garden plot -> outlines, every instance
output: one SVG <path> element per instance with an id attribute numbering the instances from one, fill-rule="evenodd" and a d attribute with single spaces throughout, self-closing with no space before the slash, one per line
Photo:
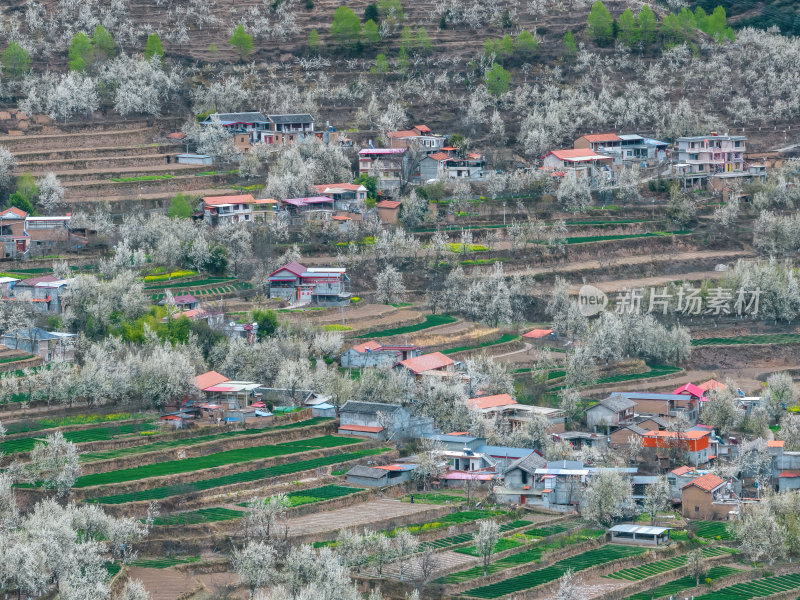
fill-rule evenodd
<path id="1" fill-rule="evenodd" d="M 157 426 L 150 422 L 133 423 L 101 426 L 93 428 L 64 432 L 63 435 L 66 440 L 77 444 L 99 441 L 105 441 L 146 431 L 151 431 Z M 10 439 L 0 443 L 0 452 L 7 453 L 19 453 L 30 452 L 38 441 L 47 434 L 42 433 L 31 437 Z"/>
<path id="2" fill-rule="evenodd" d="M 767 577 L 733 585 L 709 593 L 694 597 L 694 600 L 749 600 L 755 598 L 764 597 L 792 590 L 800 590 L 800 573 L 780 576 Z"/>
<path id="3" fill-rule="evenodd" d="M 267 478 L 296 473 L 379 454 L 388 451 L 388 448 L 378 448 L 339 453 L 324 457 L 282 464 L 260 469 L 256 469 L 220 477 L 197 480 L 190 483 L 162 486 L 144 490 L 84 499 L 83 502 L 107 504 L 122 504 L 141 501 L 161 500 L 175 496 L 186 495 L 221 487 L 245 483 L 257 482 Z"/>
<path id="4" fill-rule="evenodd" d="M 717 521 L 694 521 L 693 524 L 695 534 L 699 537 L 706 538 L 710 538 L 724 540 L 731 540 L 732 538 L 725 522 Z"/>
<path id="5" fill-rule="evenodd" d="M 576 572 L 624 558 L 636 556 L 645 552 L 645 548 L 608 544 L 557 562 L 550 566 L 492 584 L 471 589 L 464 592 L 465 596 L 492 599 L 527 590 L 531 588 L 557 580 L 569 569 Z"/>
<path id="6" fill-rule="evenodd" d="M 282 443 L 257 446 L 226 451 L 199 457 L 168 461 L 131 468 L 91 474 L 78 478 L 73 487 L 78 488 L 116 484 L 150 478 L 167 476 L 260 460 L 315 450 L 320 450 L 361 443 L 360 439 L 337 437 L 331 435 Z"/>
<path id="7" fill-rule="evenodd" d="M 689 576 L 685 576 L 657 587 L 653 590 L 637 593 L 626 598 L 626 600 L 651 600 L 652 597 L 658 598 L 675 595 L 682 590 L 695 587 L 696 583 L 696 578 Z M 705 576 L 713 581 L 740 572 L 740 569 L 726 566 L 714 566 L 708 570 Z"/>
<path id="8" fill-rule="evenodd" d="M 633 581 L 638 581 L 648 577 L 678 568 L 686 565 L 687 559 L 686 554 L 648 563 L 635 567 L 625 569 L 606 575 L 609 578 Z M 703 548 L 703 554 L 704 558 L 710 558 L 724 555 L 738 553 L 735 550 L 722 547 L 715 547 L 713 548 Z"/>

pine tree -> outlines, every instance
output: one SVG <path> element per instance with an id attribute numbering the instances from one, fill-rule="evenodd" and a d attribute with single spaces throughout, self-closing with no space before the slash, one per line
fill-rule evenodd
<path id="1" fill-rule="evenodd" d="M 94 52 L 104 59 L 110 58 L 114 56 L 116 51 L 116 47 L 114 39 L 108 30 L 100 24 L 98 24 L 93 32 L 92 41 Z"/>
<path id="2" fill-rule="evenodd" d="M 253 40 L 251 36 L 247 34 L 242 24 L 240 24 L 235 29 L 228 42 L 237 50 L 241 59 L 243 59 L 253 52 Z"/>
<path id="3" fill-rule="evenodd" d="M 379 30 L 376 22 L 370 19 L 364 25 L 364 35 L 367 42 L 375 44 L 380 42 L 381 38 Z"/>
<path id="4" fill-rule="evenodd" d="M 575 41 L 573 33 L 569 29 L 563 38 L 564 52 L 564 57 L 569 60 L 573 60 L 577 55 L 577 45 Z"/>
<path id="5" fill-rule="evenodd" d="M 593 5 L 587 20 L 588 24 L 587 33 L 598 45 L 606 45 L 610 43 L 613 38 L 613 25 L 614 21 L 609 12 L 601 0 L 597 0 Z"/>
<path id="6" fill-rule="evenodd" d="M 634 47 L 639 42 L 640 38 L 639 29 L 634 16 L 630 9 L 626 9 L 619 18 L 618 29 L 619 30 L 618 39 L 623 43 L 630 47 Z"/>
<path id="7" fill-rule="evenodd" d="M 320 40 L 319 35 L 316 29 L 312 29 L 309 34 L 307 44 L 309 52 L 313 54 L 319 54 L 320 48 Z"/>
<path id="8" fill-rule="evenodd" d="M 154 56 L 157 56 L 163 60 L 165 54 L 160 37 L 155 33 L 153 33 L 148 36 L 144 52 L 144 57 L 149 60 Z"/>
<path id="9" fill-rule="evenodd" d="M 528 60 L 534 56 L 538 49 L 538 42 L 534 36 L 526 30 L 522 30 L 517 37 L 515 44 L 515 55 L 517 56 L 522 60 Z"/>
<path id="10" fill-rule="evenodd" d="M 646 45 L 651 44 L 655 41 L 655 35 L 657 27 L 657 20 L 655 15 L 648 5 L 644 4 L 640 12 L 637 17 L 637 22 L 641 41 Z"/>

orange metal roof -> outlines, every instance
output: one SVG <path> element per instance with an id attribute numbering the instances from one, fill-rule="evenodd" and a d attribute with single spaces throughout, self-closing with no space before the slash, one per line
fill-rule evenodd
<path id="1" fill-rule="evenodd" d="M 780 448 L 784 447 L 785 443 L 785 441 L 781 440 L 771 440 L 767 442 L 767 446 L 770 447 L 776 447 Z"/>
<path id="2" fill-rule="evenodd" d="M 9 215 L 13 215 L 20 218 L 24 218 L 28 216 L 28 213 L 16 207 L 11 207 L 7 209 L 0 212 L 0 217 L 5 217 Z"/>
<path id="3" fill-rule="evenodd" d="M 617 141 L 621 141 L 621 139 L 618 135 L 611 133 L 607 133 L 605 134 L 589 134 L 582 136 L 585 139 L 590 142 L 602 142 Z"/>
<path id="4" fill-rule="evenodd" d="M 397 131 L 393 131 L 386 134 L 388 138 L 396 138 L 415 137 L 420 136 L 418 132 L 414 130 L 399 130 Z"/>
<path id="5" fill-rule="evenodd" d="M 401 361 L 399 364 L 407 368 L 416 374 L 426 371 L 440 369 L 454 364 L 453 360 L 440 352 L 432 353 L 412 358 Z"/>
<path id="6" fill-rule="evenodd" d="M 672 470 L 671 473 L 677 476 L 682 476 L 693 471 L 694 471 L 694 469 L 688 466 L 683 466 Z"/>
<path id="7" fill-rule="evenodd" d="M 202 390 L 230 380 L 228 378 L 214 371 L 210 371 L 194 377 L 194 382 L 197 387 Z"/>
<path id="8" fill-rule="evenodd" d="M 422 132 L 429 132 L 431 131 L 429 127 L 425 125 L 415 125 L 414 128 Z"/>
<path id="9" fill-rule="evenodd" d="M 331 220 L 343 221 L 347 221 L 351 220 L 351 218 L 347 216 L 344 216 L 336 215 L 331 217 L 333 219 Z"/>
<path id="10" fill-rule="evenodd" d="M 484 409 L 502 406 L 513 405 L 518 403 L 508 394 L 498 394 L 496 395 L 473 398 L 468 399 L 467 402 L 468 406 L 472 409 Z"/>
<path id="11" fill-rule="evenodd" d="M 724 480 L 711 473 L 708 473 L 697 478 L 683 486 L 681 489 L 685 489 L 691 486 L 696 486 L 708 492 L 712 491 L 724 483 Z"/>
<path id="12" fill-rule="evenodd" d="M 365 426 L 359 425 L 348 424 L 344 425 L 340 425 L 339 430 L 350 431 L 376 433 L 383 431 L 384 427 L 372 426 Z"/>
<path id="13" fill-rule="evenodd" d="M 323 192 L 327 190 L 334 190 L 336 189 L 352 191 L 357 191 L 363 187 L 359 184 L 347 183 L 335 183 L 331 184 L 326 184 L 314 185 L 313 187 L 320 192 Z"/>
<path id="14" fill-rule="evenodd" d="M 522 335 L 522 337 L 527 338 L 540 339 L 548 336 L 553 333 L 553 329 L 534 329 Z"/>
<path id="15" fill-rule="evenodd" d="M 469 435 L 469 432 L 451 432 L 446 434 L 446 435 L 451 436 L 464 436 Z"/>
<path id="16" fill-rule="evenodd" d="M 205 204 L 212 206 L 223 204 L 245 204 L 254 203 L 255 200 L 252 194 L 245 194 L 243 195 L 213 196 L 205 197 L 202 198 Z"/>
<path id="17" fill-rule="evenodd" d="M 353 350 L 360 353 L 366 352 L 368 350 L 376 350 L 382 347 L 382 344 L 374 340 L 369 341 L 365 342 L 352 347 Z"/>

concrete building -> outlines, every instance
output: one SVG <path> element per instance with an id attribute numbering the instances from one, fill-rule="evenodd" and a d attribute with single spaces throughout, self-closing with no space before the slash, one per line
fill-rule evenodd
<path id="1" fill-rule="evenodd" d="M 372 367 L 384 365 L 394 366 L 402 361 L 419 356 L 420 348 L 414 345 L 392 346 L 386 346 L 374 340 L 370 340 L 352 347 L 343 353 L 340 358 L 341 365 L 345 367 Z"/>
<path id="2" fill-rule="evenodd" d="M 375 488 L 392 486 L 401 484 L 410 480 L 416 465 L 412 464 L 394 464 L 383 466 L 368 466 L 356 465 L 347 472 L 346 477 L 347 482 L 354 485 Z"/>
<path id="3" fill-rule="evenodd" d="M 590 430 L 595 431 L 606 431 L 620 426 L 621 423 L 630 419 L 634 416 L 634 409 L 636 403 L 620 394 L 613 394 L 607 398 L 601 400 L 595 405 L 586 410 L 587 425 Z"/>
<path id="4" fill-rule="evenodd" d="M 406 148 L 415 145 L 423 151 L 429 154 L 441 150 L 445 145 L 446 139 L 443 135 L 433 134 L 430 128 L 425 125 L 417 125 L 408 130 L 389 131 L 386 135 L 388 139 L 390 148 Z"/>
<path id="5" fill-rule="evenodd" d="M 666 457 L 669 450 L 676 448 L 685 452 L 690 464 L 697 466 L 706 464 L 710 459 L 710 445 L 711 431 L 707 430 L 703 431 L 690 430 L 685 432 L 663 431 L 649 431 L 643 437 L 643 447 L 656 450 L 657 455 Z"/>
<path id="6" fill-rule="evenodd" d="M 406 359 L 398 363 L 398 368 L 407 369 L 415 378 L 420 378 L 431 372 L 453 372 L 455 369 L 455 361 L 440 352 L 435 352 Z"/>
<path id="7" fill-rule="evenodd" d="M 686 518 L 701 520 L 727 520 L 730 512 L 737 506 L 730 502 L 731 498 L 730 494 L 726 488 L 726 481 L 711 473 L 707 473 L 686 484 L 681 488 L 682 515 Z"/>
<path id="8" fill-rule="evenodd" d="M 428 434 L 436 432 L 433 419 L 425 417 L 412 417 L 408 409 L 399 405 L 373 402 L 351 401 L 345 403 L 339 410 L 340 420 L 339 433 L 355 435 L 361 435 L 378 439 L 388 439 L 399 440 L 415 438 Z"/>
<path id="9" fill-rule="evenodd" d="M 347 289 L 347 285 L 350 281 L 345 268 L 307 268 L 299 263 L 292 262 L 273 272 L 268 279 L 270 298 L 280 298 L 294 304 L 307 304 L 311 303 L 330 306 L 340 306 L 348 304 L 351 296 Z"/>
<path id="10" fill-rule="evenodd" d="M 665 527 L 657 527 L 632 524 L 619 524 L 610 528 L 609 531 L 612 543 L 620 543 L 651 546 L 658 546 L 668 542 L 670 538 L 669 533 L 671 528 Z"/>
<path id="11" fill-rule="evenodd" d="M 72 361 L 74 357 L 74 350 L 76 334 L 59 332 L 50 332 L 37 327 L 31 327 L 6 332 L 3 337 L 3 344 L 10 349 L 22 350 L 40 356 L 45 362 L 56 361 Z"/>
<path id="12" fill-rule="evenodd" d="M 373 175 L 376 167 L 380 166 L 380 189 L 385 190 L 398 189 L 406 175 L 405 171 L 408 161 L 407 148 L 367 148 L 359 151 L 359 174 Z"/>

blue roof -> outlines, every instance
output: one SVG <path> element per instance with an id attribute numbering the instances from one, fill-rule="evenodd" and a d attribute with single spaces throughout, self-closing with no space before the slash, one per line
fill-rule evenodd
<path id="1" fill-rule="evenodd" d="M 428 439 L 435 440 L 443 442 L 464 443 L 470 443 L 480 438 L 470 436 L 462 435 L 433 434 L 427 434 L 422 437 Z"/>
<path id="2" fill-rule="evenodd" d="M 324 409 L 326 410 L 331 409 L 335 409 L 335 406 L 331 404 L 327 403 L 322 403 L 320 404 L 314 405 L 310 408 L 315 409 Z"/>
<path id="3" fill-rule="evenodd" d="M 667 146 L 670 145 L 666 142 L 661 141 L 651 138 L 644 138 L 644 142 L 645 144 L 661 146 Z"/>
<path id="4" fill-rule="evenodd" d="M 499 446 L 493 446 L 485 445 L 478 448 L 476 452 L 489 455 L 495 457 L 521 458 L 529 455 L 532 450 L 523 448 Z"/>
<path id="5" fill-rule="evenodd" d="M 678 394 L 648 393 L 644 393 L 638 392 L 634 393 L 622 392 L 621 395 L 630 400 L 687 400 L 687 396 Z"/>

